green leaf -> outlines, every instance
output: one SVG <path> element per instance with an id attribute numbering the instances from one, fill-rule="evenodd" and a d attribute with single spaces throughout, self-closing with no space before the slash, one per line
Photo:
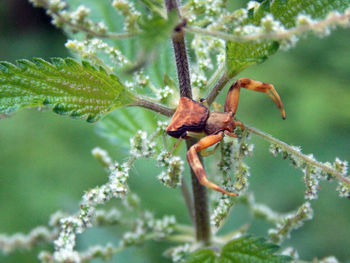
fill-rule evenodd
<path id="1" fill-rule="evenodd" d="M 134 101 L 134 95 L 126 89 L 115 75 L 109 75 L 101 66 L 98 70 L 86 61 L 81 64 L 74 60 L 69 58 L 65 59 L 55 58 L 50 63 L 41 59 L 34 59 L 33 62 L 26 60 L 20 60 L 17 62 L 18 66 L 5 62 L 0 62 L 0 113 L 9 113 L 23 107 L 40 106 L 53 106 L 53 111 L 59 114 L 65 115 L 69 115 L 74 118 L 86 118 L 88 122 L 93 122 L 97 120 L 106 113 L 116 108 L 130 104 Z"/>
<path id="2" fill-rule="evenodd" d="M 279 43 L 277 42 L 266 41 L 257 43 L 249 43 L 228 41 L 226 44 L 226 69 L 228 76 L 232 77 L 236 75 L 248 67 L 252 65 L 257 64 L 264 62 L 267 58 L 275 53 L 279 48 Z"/>
<path id="3" fill-rule="evenodd" d="M 97 128 L 97 133 L 101 136 L 106 138 L 113 144 L 127 148 L 129 147 L 129 139 L 135 135 L 138 130 L 145 130 L 150 134 L 156 130 L 157 124 L 158 119 L 159 121 L 159 116 L 154 112 L 137 107 L 130 107 L 121 109 L 110 114 L 104 118 L 98 123 Z"/>
<path id="4" fill-rule="evenodd" d="M 141 49 L 138 53 L 138 57 L 136 62 L 134 66 L 127 70 L 127 72 L 131 72 L 135 71 L 149 63 L 157 57 L 160 47 L 167 44 L 175 27 L 178 22 L 178 17 L 176 12 L 172 12 L 168 14 L 168 18 L 164 19 L 162 16 L 157 13 L 153 13 L 152 18 L 145 18 L 141 21 L 139 25 L 142 32 L 138 39 L 141 45 Z"/>
<path id="5" fill-rule="evenodd" d="M 291 261 L 291 258 L 287 256 L 276 255 L 276 253 L 279 248 L 279 246 L 267 242 L 262 238 L 258 238 L 247 236 L 232 240 L 222 248 L 221 255 L 217 256 L 213 250 L 207 249 L 201 249 L 196 251 L 190 255 L 186 262 L 187 263 L 200 263 L 204 262 L 209 263 L 277 263 L 282 263 Z"/>
<path id="6" fill-rule="evenodd" d="M 277 0 L 273 1 L 269 0 L 264 0 L 256 10 L 250 9 L 248 13 L 248 18 L 241 24 L 244 25 L 251 24 L 259 27 L 261 19 L 270 13 L 275 19 L 280 21 L 286 29 L 295 26 L 296 22 L 295 20 L 299 14 L 309 15 L 314 19 L 323 19 L 330 11 L 336 11 L 341 12 L 350 6 L 350 0 L 314 0 L 310 1 L 298 0 Z M 275 41 L 247 42 L 226 41 L 226 69 L 228 77 L 233 77 L 246 68 L 255 64 L 264 62 L 267 58 L 275 53 L 279 48 L 279 43 Z"/>
<path id="7" fill-rule="evenodd" d="M 290 28 L 295 26 L 295 18 L 300 14 L 305 14 L 309 15 L 314 19 L 322 19 L 326 17 L 328 13 L 333 11 L 344 12 L 350 5 L 350 0 L 315 0 L 311 1 L 291 0 L 288 1 L 284 0 L 276 0 L 271 3 L 271 12 L 274 16 L 274 18 L 282 22 L 282 23 L 286 28 Z"/>
<path id="8" fill-rule="evenodd" d="M 274 263 L 279 263 L 288 262 L 291 260 L 290 257 L 278 255 L 275 254 L 279 248 L 279 246 L 266 242 L 263 238 L 257 238 L 247 236 L 249 237 L 242 237 L 232 241 L 225 245 L 221 253 L 221 263 L 228 263 L 234 262 L 236 263 L 245 262 Z"/>
<path id="9" fill-rule="evenodd" d="M 209 249 L 200 249 L 202 250 L 198 250 L 191 254 L 189 258 L 186 261 L 186 263 L 218 263 L 220 262 L 218 257 L 216 256 L 214 251 Z"/>

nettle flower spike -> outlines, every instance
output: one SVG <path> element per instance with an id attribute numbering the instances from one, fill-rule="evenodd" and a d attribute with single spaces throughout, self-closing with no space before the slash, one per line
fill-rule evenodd
<path id="1" fill-rule="evenodd" d="M 167 151 L 163 151 L 158 155 L 157 159 L 158 165 L 166 169 L 158 175 L 158 179 L 165 185 L 170 188 L 174 188 L 180 185 L 183 174 L 184 168 L 184 161 L 178 156 L 170 156 L 168 152 Z"/>
<path id="2" fill-rule="evenodd" d="M 286 238 L 290 238 L 290 232 L 294 229 L 300 228 L 306 220 L 311 220 L 313 216 L 313 211 L 309 202 L 306 202 L 295 212 L 287 215 L 281 218 L 281 220 L 277 223 L 276 227 L 278 228 L 274 229 L 270 229 L 269 232 L 271 239 L 274 243 L 280 243 Z"/>

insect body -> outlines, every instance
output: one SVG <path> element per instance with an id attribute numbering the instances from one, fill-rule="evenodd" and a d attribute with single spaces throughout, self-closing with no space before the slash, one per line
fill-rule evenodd
<path id="1" fill-rule="evenodd" d="M 208 108 L 202 104 L 186 97 L 181 97 L 178 106 L 166 131 L 171 136 L 177 138 L 189 138 L 204 132 L 205 136 L 190 148 L 187 153 L 187 159 L 199 182 L 203 185 L 225 194 L 237 197 L 236 193 L 229 192 L 207 179 L 206 173 L 201 163 L 197 153 L 217 143 L 223 139 L 225 135 L 233 137 L 238 137 L 234 133 L 235 127 L 238 125 L 244 129 L 244 125 L 240 122 L 234 119 L 239 100 L 240 88 L 246 88 L 252 90 L 266 93 L 274 102 L 281 112 L 282 118 L 285 119 L 285 113 L 282 102 L 273 85 L 252 80 L 248 78 L 241 78 L 232 85 L 229 90 L 225 101 L 224 112 L 210 112 Z"/>

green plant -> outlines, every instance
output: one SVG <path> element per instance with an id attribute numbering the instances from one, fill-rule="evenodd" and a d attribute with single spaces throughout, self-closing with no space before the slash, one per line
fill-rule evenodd
<path id="1" fill-rule="evenodd" d="M 311 199 L 316 198 L 319 179 L 335 180 L 339 182 L 338 190 L 343 197 L 349 196 L 350 179 L 347 173 L 347 163 L 336 159 L 333 164 L 317 162 L 313 157 L 302 154 L 299 148 L 290 146 L 248 125 L 237 140 L 228 139 L 220 145 L 220 154 L 216 156 L 220 172 L 216 179 L 230 189 L 240 192 L 240 198 L 234 198 L 214 194 L 213 208 L 209 214 L 206 190 L 193 178 L 193 201 L 182 175 L 185 162 L 178 156 L 167 156 L 173 141 L 164 134 L 167 117 L 155 116 L 151 111 L 170 117 L 178 100 L 178 88 L 181 96 L 198 98 L 206 97 L 209 104 L 213 103 L 219 93 L 238 73 L 252 65 L 263 62 L 279 49 L 292 47 L 301 35 L 311 32 L 324 36 L 336 25 L 349 26 L 349 1 L 274 1 L 250 2 L 246 8 L 230 12 L 228 1 L 189 1 L 179 8 L 177 1 L 139 1 L 134 3 L 126 1 L 88 1 L 90 9 L 80 5 L 80 1 L 32 1 L 37 6 L 44 7 L 53 18 L 54 25 L 64 28 L 70 38 L 66 46 L 82 60 L 53 58 L 51 63 L 40 59 L 18 61 L 16 66 L 5 62 L 0 64 L 0 112 L 6 115 L 21 107 L 36 106 L 52 106 L 55 112 L 94 122 L 109 113 L 105 118 L 99 121 L 99 133 L 127 146 L 130 136 L 130 158 L 121 164 L 115 164 L 105 151 L 98 148 L 92 152 L 109 174 L 108 183 L 85 192 L 78 212 L 71 216 L 56 214 L 49 227 L 35 229 L 25 238 L 12 238 L 1 236 L 2 249 L 9 252 L 16 248 L 34 246 L 38 241 L 55 242 L 55 253 L 43 252 L 39 256 L 42 262 L 85 262 L 97 257 L 107 259 L 124 248 L 150 240 L 169 240 L 181 244 L 165 252 L 175 261 L 203 262 L 203 257 L 210 262 L 238 262 L 258 260 L 265 262 L 283 262 L 291 259 L 276 253 L 277 247 L 254 237 L 241 237 L 248 230 L 244 227 L 224 236 L 216 235 L 230 211 L 231 207 L 237 203 L 245 204 L 257 218 L 264 218 L 277 226 L 268 232 L 271 243 L 280 244 L 293 230 L 312 217 Z M 303 172 L 306 188 L 305 197 L 307 201 L 294 212 L 284 215 L 276 213 L 267 207 L 255 202 L 253 194 L 247 191 L 249 170 L 243 158 L 252 154 L 253 148 L 248 142 L 251 132 L 271 143 L 270 152 L 275 155 L 280 154 Z M 164 170 L 158 177 L 168 187 L 180 186 L 193 220 L 195 228 L 177 223 L 174 217 L 168 215 L 158 220 L 151 212 L 143 210 L 141 201 L 129 188 L 127 183 L 130 168 L 138 158 L 155 159 Z M 125 224 L 128 217 L 132 231 L 125 232 L 119 245 L 93 248 L 81 253 L 75 250 L 76 236 L 91 226 Z M 96 208 L 112 198 L 123 198 L 124 209 L 105 212 Z M 184 33 L 189 34 L 193 64 L 188 65 Z M 112 111 L 117 107 L 136 106 L 148 110 L 139 110 L 137 117 L 129 108 Z M 171 62 L 172 50 L 167 41 L 172 38 L 177 67 Z M 295 251 L 283 251 L 297 261 Z M 234 181 L 228 175 L 232 169 L 234 173 Z M 223 247 L 220 256 L 213 253 Z M 175 81 L 177 68 L 179 84 Z M 187 148 L 194 142 L 187 140 Z M 330 262 L 329 258 L 319 262 Z"/>

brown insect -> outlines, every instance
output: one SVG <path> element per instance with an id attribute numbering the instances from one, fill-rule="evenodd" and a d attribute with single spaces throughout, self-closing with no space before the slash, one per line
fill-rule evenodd
<path id="1" fill-rule="evenodd" d="M 248 78 L 240 78 L 230 87 L 225 101 L 224 112 L 210 112 L 206 106 L 200 103 L 186 97 L 181 97 L 178 106 L 166 131 L 171 136 L 177 138 L 199 137 L 204 131 L 204 137 L 202 138 L 187 151 L 187 159 L 199 182 L 203 185 L 225 194 L 237 197 L 237 193 L 229 192 L 207 179 L 206 173 L 201 163 L 197 153 L 217 143 L 223 139 L 225 135 L 236 137 L 238 136 L 233 132 L 238 124 L 243 130 L 245 126 L 234 118 L 238 104 L 240 92 L 240 88 L 246 88 L 250 90 L 266 93 L 274 102 L 280 110 L 283 119 L 285 119 L 285 111 L 281 100 L 273 85 L 252 80 Z"/>

